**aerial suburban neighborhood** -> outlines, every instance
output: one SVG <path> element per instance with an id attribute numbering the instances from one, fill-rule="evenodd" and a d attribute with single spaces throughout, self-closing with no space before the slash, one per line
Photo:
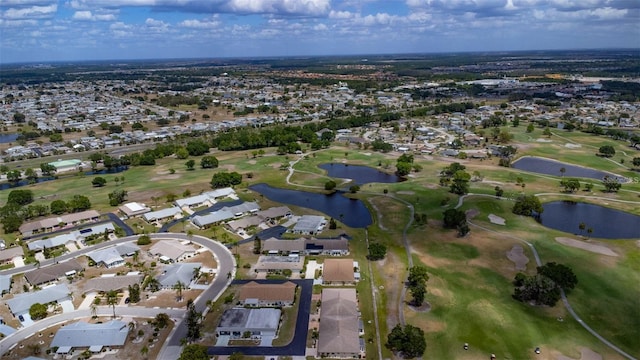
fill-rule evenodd
<path id="1" fill-rule="evenodd" d="M 81 71 L 67 64 L 23 65 L 0 70 L 0 237 L 0 354 L 2 359 L 200 359 L 195 354 L 217 359 L 390 358 L 475 359 L 633 359 L 638 357 L 638 284 L 640 163 L 640 81 L 638 52 L 614 50 L 570 53 L 360 57 L 219 61 L 176 60 L 159 63 L 85 64 Z"/>

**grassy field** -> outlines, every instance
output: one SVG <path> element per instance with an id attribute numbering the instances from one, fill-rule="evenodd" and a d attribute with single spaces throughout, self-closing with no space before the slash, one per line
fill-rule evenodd
<path id="1" fill-rule="evenodd" d="M 640 327 L 640 288 L 640 247 L 637 241 L 598 241 L 617 253 L 618 257 L 605 256 L 566 246 L 555 241 L 556 237 L 573 235 L 545 228 L 534 221 L 511 213 L 512 202 L 505 199 L 470 197 L 465 200 L 462 210 L 475 210 L 478 214 L 470 221 L 489 230 L 472 226 L 470 236 L 457 238 L 454 231 L 444 231 L 441 226 L 442 212 L 458 203 L 458 197 L 439 185 L 438 173 L 453 161 L 463 162 L 469 172 L 478 171 L 484 179 L 470 183 L 470 192 L 494 195 L 495 185 L 505 189 L 505 198 L 513 198 L 520 194 L 551 193 L 540 198 L 544 201 L 575 198 L 572 194 L 560 194 L 559 177 L 535 174 L 497 166 L 498 159 L 474 160 L 456 160 L 416 154 L 415 162 L 422 166 L 422 171 L 411 174 L 407 181 L 391 184 L 367 184 L 354 196 L 365 201 L 373 215 L 374 223 L 367 228 L 368 241 L 385 243 L 389 250 L 386 259 L 373 263 L 369 273 L 364 229 L 352 229 L 340 224 L 338 229 L 323 236 L 345 232 L 352 236 L 351 255 L 359 262 L 362 279 L 357 288 L 367 342 L 368 358 L 377 358 L 373 317 L 378 316 L 383 344 L 389 331 L 399 320 L 398 307 L 402 308 L 407 322 L 425 329 L 428 346 L 425 358 L 440 359 L 468 359 L 487 358 L 492 352 L 502 359 L 554 359 L 561 354 L 579 359 L 579 347 L 588 347 L 609 359 L 619 359 L 618 355 L 599 342 L 568 315 L 561 303 L 553 307 L 534 307 L 511 299 L 513 288 L 511 282 L 517 270 L 505 254 L 515 245 L 523 245 L 523 239 L 534 244 L 544 262 L 555 261 L 571 266 L 580 282 L 568 298 L 578 314 L 594 329 L 632 355 L 640 357 L 640 345 L 636 342 Z M 187 170 L 182 160 L 172 158 L 160 159 L 154 167 L 134 167 L 121 174 L 106 175 L 107 186 L 93 189 L 90 176 L 74 176 L 27 187 L 35 192 L 36 202 L 49 204 L 54 198 L 67 200 L 77 193 L 89 196 L 94 208 L 102 212 L 116 210 L 108 204 L 108 193 L 116 189 L 128 190 L 129 200 L 144 202 L 154 207 L 166 207 L 167 194 L 183 195 L 187 189 L 192 195 L 209 190 L 211 176 L 217 171 L 238 171 L 244 175 L 243 183 L 236 188 L 241 199 L 259 201 L 263 208 L 278 205 L 247 189 L 248 185 L 263 182 L 279 187 L 321 191 L 328 177 L 317 165 L 330 162 L 366 165 L 393 173 L 398 153 L 382 154 L 337 144 L 331 148 L 312 153 L 296 163 L 291 185 L 286 183 L 288 163 L 298 159 L 298 155 L 275 155 L 275 149 L 266 149 L 264 156 L 254 157 L 251 151 L 231 152 L 212 152 L 220 161 L 220 168 Z M 519 156 L 541 156 L 633 177 L 639 174 L 626 167 L 640 153 L 619 142 L 578 132 L 555 131 L 548 140 L 538 128 L 528 135 L 522 126 L 508 129 L 514 134 Z M 413 261 L 427 266 L 430 276 L 427 299 L 432 307 L 429 312 L 418 312 L 399 303 L 408 262 L 401 237 L 409 215 L 408 206 L 397 199 L 410 203 L 418 214 L 427 214 L 428 225 L 412 226 L 408 233 Z M 600 197 L 608 199 L 606 205 L 640 215 L 640 183 L 625 183 L 620 193 L 603 193 L 601 185 L 596 180 L 593 192 L 579 191 L 580 201 L 601 203 Z M 221 228 L 202 230 L 178 223 L 172 231 L 188 231 L 229 242 L 236 239 Z M 595 156 L 598 146 L 614 145 L 618 154 L 609 160 Z M 240 266 L 254 261 L 249 244 L 240 248 Z M 490 224 L 488 214 L 494 214 L 506 219 L 506 226 Z M 532 252 L 523 246 L 529 260 L 526 273 L 533 274 L 535 269 Z M 373 313 L 371 278 L 376 292 L 377 315 Z M 290 206 L 295 214 L 316 213 L 307 209 Z M 118 186 L 112 179 L 116 176 L 126 178 Z M 0 191 L 0 201 L 5 201 L 9 191 Z M 544 354 L 534 355 L 533 348 L 540 346 Z M 393 356 L 383 345 L 383 358 Z M 4 239 L 13 240 L 16 234 L 3 234 Z M 464 342 L 471 344 L 468 352 L 461 349 Z M 515 182 L 522 177 L 524 187 Z M 252 275 L 240 272 L 240 278 Z"/>

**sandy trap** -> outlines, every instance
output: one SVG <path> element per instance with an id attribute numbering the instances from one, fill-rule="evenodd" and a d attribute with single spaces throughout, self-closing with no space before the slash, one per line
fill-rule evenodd
<path id="1" fill-rule="evenodd" d="M 511 261 L 514 262 L 516 270 L 526 270 L 526 266 L 529 261 L 528 257 L 524 253 L 524 248 L 520 245 L 514 245 L 511 250 L 506 253 L 507 258 Z"/>
<path id="2" fill-rule="evenodd" d="M 563 237 L 555 237 L 556 241 L 564 245 L 569 246 L 604 255 L 617 257 L 619 255 L 609 248 L 605 246 L 596 244 L 587 243 L 579 240 Z"/>
<path id="3" fill-rule="evenodd" d="M 602 360 L 603 358 L 600 354 L 588 348 L 580 348 L 581 356 L 582 357 L 578 360 Z M 556 360 L 574 360 L 574 359 L 563 355 L 559 355 Z"/>
<path id="4" fill-rule="evenodd" d="M 505 224 L 506 223 L 504 218 L 498 216 L 493 214 L 489 214 L 488 216 L 489 220 L 491 223 L 504 226 Z"/>

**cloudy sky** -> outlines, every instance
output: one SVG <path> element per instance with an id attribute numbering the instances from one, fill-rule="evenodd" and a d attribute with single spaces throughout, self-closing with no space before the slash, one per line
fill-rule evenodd
<path id="1" fill-rule="evenodd" d="M 640 48 L 640 0 L 0 0 L 0 63 L 75 60 L 277 56 L 482 51 L 600 48 Z"/>

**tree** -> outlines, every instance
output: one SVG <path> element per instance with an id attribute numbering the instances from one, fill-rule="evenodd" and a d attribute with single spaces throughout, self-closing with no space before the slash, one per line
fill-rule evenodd
<path id="1" fill-rule="evenodd" d="M 412 297 L 412 303 L 416 306 L 421 306 L 423 303 L 427 292 L 425 283 L 424 282 L 420 282 L 411 287 L 410 289 Z"/>
<path id="2" fill-rule="evenodd" d="M 528 133 L 532 133 L 534 131 L 534 127 L 533 123 L 529 123 L 526 129 L 527 134 Z"/>
<path id="3" fill-rule="evenodd" d="M 220 188 L 229 187 L 235 185 L 239 185 L 242 181 L 242 175 L 236 172 L 218 172 L 212 176 L 211 185 L 213 189 Z"/>
<path id="4" fill-rule="evenodd" d="M 186 321 L 187 327 L 187 341 L 194 341 L 200 338 L 200 324 L 201 314 L 195 309 L 195 305 L 192 299 L 189 299 L 187 303 L 187 317 Z"/>
<path id="5" fill-rule="evenodd" d="M 106 185 L 107 181 L 105 178 L 101 177 L 95 177 L 92 181 L 92 185 L 95 187 L 101 187 L 105 185 Z"/>
<path id="6" fill-rule="evenodd" d="M 460 210 L 454 209 L 447 209 L 443 214 L 443 227 L 450 229 L 455 229 L 459 226 L 466 223 L 467 220 L 465 212 Z"/>
<path id="7" fill-rule="evenodd" d="M 600 156 L 609 158 L 615 155 L 616 152 L 613 146 L 609 145 L 603 145 L 605 146 L 601 146 L 599 149 L 598 155 Z"/>
<path id="8" fill-rule="evenodd" d="M 195 160 L 191 159 L 189 160 L 185 163 L 185 167 L 186 166 L 188 170 L 193 170 L 195 166 Z"/>
<path id="9" fill-rule="evenodd" d="M 30 190 L 12 190 L 8 195 L 7 199 L 7 203 L 17 204 L 15 205 L 23 206 L 33 202 L 33 192 Z"/>
<path id="10" fill-rule="evenodd" d="M 217 168 L 219 164 L 219 162 L 217 158 L 213 156 L 204 156 L 201 160 L 200 165 L 203 169 L 206 168 Z"/>
<path id="11" fill-rule="evenodd" d="M 563 188 L 564 186 L 564 191 L 567 192 L 572 193 L 580 189 L 580 183 L 578 179 L 572 178 L 570 179 L 561 179 L 560 184 Z"/>
<path id="12" fill-rule="evenodd" d="M 35 183 L 38 177 L 38 175 L 34 169 L 32 168 L 27 168 L 24 172 L 25 178 L 29 181 L 27 182 L 31 184 Z"/>
<path id="13" fill-rule="evenodd" d="M 424 337 L 424 333 L 422 329 L 409 325 L 402 326 L 398 323 L 389 334 L 387 340 L 386 347 L 392 351 L 401 353 L 404 358 L 410 358 L 421 357 L 424 353 L 426 349 L 426 341 Z"/>
<path id="14" fill-rule="evenodd" d="M 177 301 L 179 302 L 182 301 L 182 292 L 185 287 L 185 286 L 181 281 L 177 281 L 174 285 L 173 287 L 176 292 Z"/>
<path id="15" fill-rule="evenodd" d="M 499 198 L 503 196 L 504 190 L 499 186 L 497 186 L 494 188 L 495 192 L 495 196 Z"/>
<path id="16" fill-rule="evenodd" d="M 140 350 L 141 355 L 146 359 L 149 352 L 149 348 L 145 345 L 146 346 L 143 346 Z"/>
<path id="17" fill-rule="evenodd" d="M 602 182 L 606 192 L 617 192 L 621 187 L 621 183 L 617 180 L 619 179 L 608 177 L 610 176 L 605 176 Z"/>
<path id="18" fill-rule="evenodd" d="M 151 243 L 151 238 L 147 235 L 143 235 L 139 237 L 136 243 L 141 246 L 143 245 L 147 245 Z"/>
<path id="19" fill-rule="evenodd" d="M 128 286 L 129 294 L 129 299 L 131 303 L 137 303 L 141 300 L 140 293 L 140 288 L 138 284 L 136 283 L 137 284 L 130 285 Z"/>
<path id="20" fill-rule="evenodd" d="M 31 319 L 35 320 L 44 319 L 47 315 L 47 305 L 39 303 L 34 303 L 29 309 L 29 314 L 31 318 Z"/>
<path id="21" fill-rule="evenodd" d="M 256 254 L 260 254 L 262 247 L 261 240 L 257 235 L 255 236 L 254 237 L 254 246 L 253 253 Z"/>
<path id="22" fill-rule="evenodd" d="M 545 127 L 545 130 L 543 131 L 543 135 L 547 136 L 549 138 L 551 137 L 552 133 L 549 128 L 550 127 Z"/>
<path id="23" fill-rule="evenodd" d="M 574 289 L 578 282 L 577 276 L 573 273 L 572 269 L 563 264 L 559 264 L 554 262 L 550 262 L 536 268 L 539 275 L 548 277 L 556 283 L 556 285 L 563 289 L 565 292 L 569 292 L 570 290 Z"/>
<path id="24" fill-rule="evenodd" d="M 368 259 L 372 261 L 380 260 L 384 258 L 386 256 L 387 248 L 385 245 L 377 242 L 374 242 L 369 245 L 368 251 L 369 249 Z"/>
<path id="25" fill-rule="evenodd" d="M 19 182 L 22 177 L 22 173 L 18 170 L 11 170 L 7 172 L 6 177 L 7 175 L 7 180 L 12 183 L 16 183 Z"/>
<path id="26" fill-rule="evenodd" d="M 116 206 L 122 203 L 126 200 L 127 196 L 128 195 L 126 190 L 121 189 L 117 189 L 108 194 L 109 202 L 110 206 Z"/>
<path id="27" fill-rule="evenodd" d="M 107 292 L 106 297 L 107 301 L 107 305 L 111 306 L 113 311 L 113 317 L 115 320 L 116 315 L 115 310 L 115 308 L 118 302 L 118 294 L 115 290 L 111 290 Z"/>
<path id="28" fill-rule="evenodd" d="M 178 360 L 209 360 L 209 356 L 207 353 L 207 347 L 203 345 L 199 344 L 188 344 L 183 347 L 182 351 Z"/>
<path id="29" fill-rule="evenodd" d="M 580 222 L 578 227 L 579 227 L 581 233 L 582 235 L 582 233 L 586 228 L 586 224 L 584 222 Z"/>
<path id="30" fill-rule="evenodd" d="M 88 209 L 91 208 L 91 203 L 88 197 L 87 197 L 83 195 L 74 195 L 70 201 L 67 204 L 68 209 L 72 212 L 74 212 L 83 211 Z"/>
<path id="31" fill-rule="evenodd" d="M 25 115 L 19 112 L 15 112 L 13 115 L 13 121 L 17 123 L 24 123 L 26 118 Z"/>
<path id="32" fill-rule="evenodd" d="M 189 154 L 188 150 L 182 147 L 179 147 L 175 152 L 176 157 L 179 159 L 187 159 L 189 155 Z"/>
<path id="33" fill-rule="evenodd" d="M 561 167 L 560 170 L 561 176 L 563 177 L 566 172 L 566 168 L 565 167 Z"/>
<path id="34" fill-rule="evenodd" d="M 584 185 L 584 191 L 590 192 L 593 188 L 593 183 L 589 182 Z"/>
<path id="35" fill-rule="evenodd" d="M 471 178 L 470 174 L 463 170 L 459 170 L 454 173 L 450 187 L 450 192 L 455 194 L 462 195 L 468 193 L 469 187 L 469 182 Z"/>
<path id="36" fill-rule="evenodd" d="M 429 278 L 428 273 L 426 267 L 419 265 L 418 265 L 411 267 L 409 270 L 408 280 L 409 286 L 411 286 L 421 282 L 426 282 Z"/>
<path id="37" fill-rule="evenodd" d="M 170 321 L 170 317 L 165 313 L 158 313 L 155 318 L 155 326 L 156 326 L 161 329 L 166 327 L 169 323 Z"/>
<path id="38" fill-rule="evenodd" d="M 640 157 L 634 157 L 632 161 L 633 166 L 636 168 L 640 168 Z"/>
<path id="39" fill-rule="evenodd" d="M 333 230 L 337 228 L 337 222 L 334 220 L 336 219 L 330 218 L 329 225 L 329 229 Z"/>
<path id="40" fill-rule="evenodd" d="M 521 195 L 516 201 L 512 209 L 513 213 L 518 215 L 531 216 L 533 212 L 541 214 L 544 210 L 540 201 L 535 195 Z"/>
<path id="41" fill-rule="evenodd" d="M 325 190 L 330 191 L 334 190 L 335 189 L 337 185 L 335 181 L 331 180 L 328 180 L 325 184 L 324 186 Z"/>
<path id="42" fill-rule="evenodd" d="M 352 185 L 349 189 L 350 193 L 356 194 L 354 193 L 356 193 L 360 190 L 360 186 L 358 185 Z"/>

